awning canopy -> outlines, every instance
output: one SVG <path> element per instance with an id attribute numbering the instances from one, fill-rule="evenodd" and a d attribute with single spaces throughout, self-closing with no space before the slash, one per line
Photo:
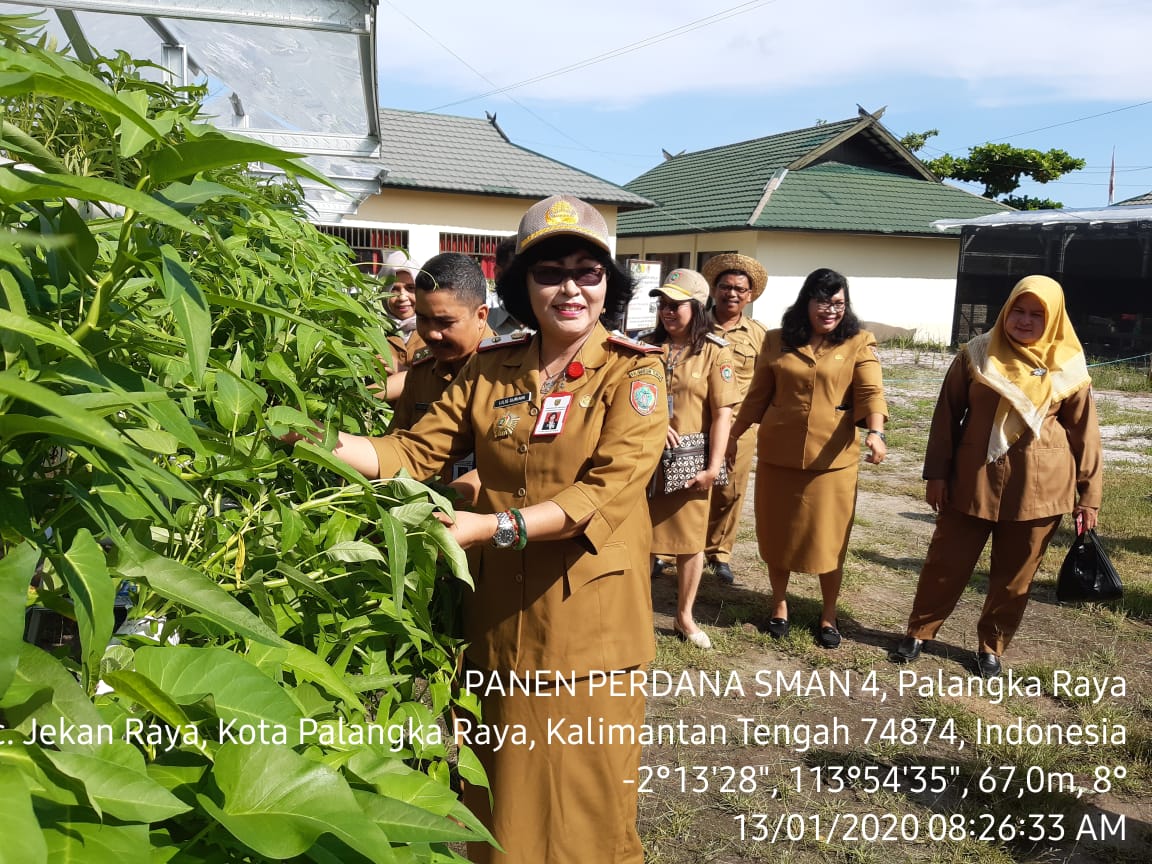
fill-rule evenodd
<path id="1" fill-rule="evenodd" d="M 202 83 L 208 87 L 205 111 L 215 126 L 309 156 L 306 162 L 350 194 L 342 195 L 314 184 L 305 184 L 307 199 L 321 221 L 337 221 L 378 190 L 382 169 L 375 58 L 376 0 L 63 0 L 50 0 L 33 5 L 0 0 L 0 5 L 45 20 L 50 33 L 82 60 L 96 55 L 114 56 L 119 49 L 162 66 L 174 83 Z"/>
<path id="2" fill-rule="evenodd" d="M 1082 208 L 1051 210 L 1008 211 L 967 219 L 944 219 L 931 222 L 932 226 L 941 231 L 957 227 L 1001 227 L 1025 225 L 1052 225 L 1078 223 L 1090 224 L 1124 222 L 1152 221 L 1152 206 L 1118 206 L 1104 208 Z"/>

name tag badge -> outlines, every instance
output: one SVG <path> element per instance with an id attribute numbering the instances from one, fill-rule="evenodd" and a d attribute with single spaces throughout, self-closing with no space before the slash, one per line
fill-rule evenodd
<path id="1" fill-rule="evenodd" d="M 498 399 L 493 403 L 493 407 L 499 408 L 508 407 L 517 404 L 527 402 L 531 400 L 531 394 L 527 392 L 523 392 L 510 397 Z"/>
<path id="2" fill-rule="evenodd" d="M 544 398 L 536 425 L 534 429 L 534 435 L 541 436 L 554 436 L 560 434 L 566 421 L 568 411 L 572 402 L 572 394 L 567 392 L 556 392 Z"/>

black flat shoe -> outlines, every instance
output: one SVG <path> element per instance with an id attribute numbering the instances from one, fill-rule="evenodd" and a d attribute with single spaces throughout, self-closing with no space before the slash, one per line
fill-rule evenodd
<path id="1" fill-rule="evenodd" d="M 826 649 L 835 649 L 839 647 L 842 641 L 842 637 L 836 626 L 824 626 L 819 628 L 816 636 L 816 640 L 819 645 Z"/>
<path id="2" fill-rule="evenodd" d="M 977 656 L 977 669 L 981 677 L 986 678 L 991 678 L 1001 676 L 1002 668 L 1001 662 L 995 654 L 984 652 L 980 652 Z"/>
<path id="3" fill-rule="evenodd" d="M 785 638 L 790 633 L 790 620 L 782 618 L 769 618 L 767 630 L 772 639 L 779 640 Z"/>
<path id="4" fill-rule="evenodd" d="M 921 653 L 923 644 L 923 640 L 910 636 L 905 636 L 893 650 L 888 655 L 889 660 L 894 663 L 909 663 L 918 659 Z"/>
<path id="5" fill-rule="evenodd" d="M 727 585 L 734 585 L 734 575 L 728 563 L 718 561 L 713 563 L 713 572 L 718 581 L 722 584 Z"/>

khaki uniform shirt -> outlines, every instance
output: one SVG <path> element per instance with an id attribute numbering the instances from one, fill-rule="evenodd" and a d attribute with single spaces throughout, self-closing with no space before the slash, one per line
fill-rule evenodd
<path id="1" fill-rule="evenodd" d="M 582 533 L 573 539 L 529 542 L 523 551 L 476 547 L 475 594 L 465 600 L 465 635 L 470 663 L 488 671 L 560 670 L 566 675 L 585 675 L 594 670 L 616 670 L 650 662 L 655 653 L 649 572 L 651 530 L 645 498 L 646 486 L 660 458 L 668 423 L 663 370 L 658 357 L 648 355 L 649 348 L 624 339 L 616 341 L 598 324 L 579 354 L 585 373 L 562 388 L 572 396 L 562 432 L 555 436 L 533 435 L 541 404 L 538 336 L 502 337 L 485 343 L 414 429 L 373 440 L 384 478 L 404 467 L 418 478 L 435 475 L 462 455 L 474 449 L 481 485 L 476 511 L 495 512 L 552 500 L 575 522 L 588 521 Z"/>
<path id="2" fill-rule="evenodd" d="M 733 358 L 730 348 L 719 337 L 711 336 L 705 340 L 701 351 L 669 364 L 671 344 L 666 343 L 662 345 L 667 385 L 671 398 L 670 426 L 681 434 L 710 431 L 713 408 L 732 406 L 739 402 L 740 393 L 735 374 Z"/>
<path id="3" fill-rule="evenodd" d="M 751 386 L 741 408 L 737 421 L 743 424 L 761 423 L 756 441 L 759 461 L 784 467 L 819 470 L 847 467 L 861 459 L 856 427 L 876 412 L 887 418 L 880 364 L 871 332 L 863 331 L 839 345 L 826 345 L 814 354 L 808 346 L 795 349 L 784 345 L 781 330 L 768 331 Z"/>
<path id="4" fill-rule="evenodd" d="M 735 378 L 739 391 L 740 401 L 744 398 L 748 391 L 755 369 L 755 365 L 762 348 L 767 329 L 764 325 L 742 314 L 738 323 L 729 330 L 725 330 L 713 319 L 712 333 L 727 341 L 732 352 Z M 740 404 L 739 400 L 734 407 L 734 411 L 738 411 Z"/>
<path id="5" fill-rule="evenodd" d="M 437 361 L 425 343 L 410 357 L 410 369 L 405 378 L 403 392 L 395 404 L 390 431 L 409 429 L 419 420 L 442 395 L 455 376 L 455 371 Z M 485 327 L 481 339 L 487 339 L 495 335 L 491 328 Z"/>
<path id="6" fill-rule="evenodd" d="M 390 369 L 397 370 L 406 368 L 410 365 L 413 355 L 426 345 L 419 332 L 412 330 L 406 342 L 402 332 L 397 332 L 388 336 L 387 340 L 392 351 L 392 361 Z"/>
<path id="7" fill-rule="evenodd" d="M 995 521 L 1027 521 L 1071 512 L 1077 502 L 1086 507 L 1099 508 L 1102 494 L 1101 440 L 1094 400 L 1088 387 L 1050 406 L 1038 439 L 1027 429 L 1005 455 L 991 463 L 986 462 L 989 437 L 1001 395 L 972 377 L 967 351 L 960 351 L 946 375 L 933 417 L 923 472 L 924 479 L 948 479 L 948 506 L 974 517 Z"/>

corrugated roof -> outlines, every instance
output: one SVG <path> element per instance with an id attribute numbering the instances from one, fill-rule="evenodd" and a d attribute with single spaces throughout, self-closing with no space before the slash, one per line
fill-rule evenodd
<path id="1" fill-rule="evenodd" d="M 656 209 L 622 215 L 617 228 L 620 235 L 720 230 L 747 226 L 767 183 L 775 172 L 850 129 L 858 121 L 846 120 L 681 155 L 666 161 L 627 184 L 627 189 L 657 201 Z"/>
<path id="2" fill-rule="evenodd" d="M 892 234 L 937 234 L 931 223 L 940 218 L 968 218 L 1012 209 L 1006 206 L 948 185 L 863 167 L 834 162 L 827 162 L 788 173 L 753 226 L 758 229 L 795 229 Z"/>
<path id="3" fill-rule="evenodd" d="M 1137 206 L 1152 205 L 1152 191 L 1119 202 L 1114 206 Z"/>
<path id="4" fill-rule="evenodd" d="M 620 236 L 749 229 L 786 229 L 936 235 L 931 223 L 938 218 L 968 218 L 1011 208 L 930 179 L 931 175 L 873 117 L 863 116 L 674 157 L 627 184 L 628 189 L 657 201 L 658 208 L 621 215 L 617 229 Z M 766 198 L 765 193 L 770 183 L 775 187 Z"/>
<path id="5" fill-rule="evenodd" d="M 651 207 L 653 202 L 639 194 L 512 143 L 490 122 L 483 119 L 386 109 L 380 109 L 382 162 L 387 173 L 382 186 L 387 187 L 519 197 L 536 199 L 555 194 L 571 194 L 594 203 L 613 204 L 623 208 Z"/>

